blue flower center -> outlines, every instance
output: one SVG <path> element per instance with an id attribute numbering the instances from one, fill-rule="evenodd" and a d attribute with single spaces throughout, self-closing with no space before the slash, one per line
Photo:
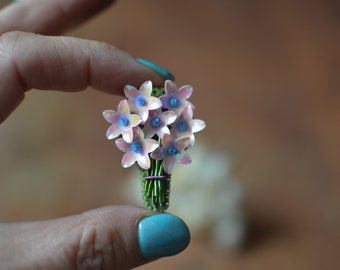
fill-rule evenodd
<path id="1" fill-rule="evenodd" d="M 130 122 L 128 116 L 124 115 L 120 116 L 119 120 L 119 124 L 124 127 L 125 127 L 129 126 Z"/>
<path id="2" fill-rule="evenodd" d="M 173 146 L 171 146 L 167 149 L 167 153 L 169 156 L 173 156 L 179 153 L 178 149 Z"/>
<path id="3" fill-rule="evenodd" d="M 133 142 L 131 145 L 131 147 L 132 151 L 138 154 L 141 154 L 142 152 L 142 147 L 141 143 L 137 142 Z"/>
<path id="4" fill-rule="evenodd" d="M 169 105 L 174 108 L 178 107 L 180 104 L 180 103 L 179 99 L 175 97 L 171 97 L 169 100 Z"/>
<path id="5" fill-rule="evenodd" d="M 147 102 L 144 96 L 138 96 L 136 100 L 136 104 L 139 106 L 145 106 Z"/>
<path id="6" fill-rule="evenodd" d="M 160 118 L 158 117 L 156 117 L 152 119 L 150 124 L 152 124 L 150 125 L 154 128 L 156 128 L 160 126 L 162 122 Z"/>
<path id="7" fill-rule="evenodd" d="M 189 128 L 187 123 L 183 121 L 184 122 L 181 122 L 177 125 L 178 129 L 180 132 L 184 132 L 188 130 L 188 128 Z"/>

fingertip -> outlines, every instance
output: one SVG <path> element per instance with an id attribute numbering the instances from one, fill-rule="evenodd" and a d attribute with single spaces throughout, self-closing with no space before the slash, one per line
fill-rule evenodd
<path id="1" fill-rule="evenodd" d="M 147 217 L 140 221 L 138 230 L 139 238 L 139 245 L 142 255 L 146 258 L 152 259 L 173 256 L 178 254 L 187 248 L 190 242 L 190 233 L 189 229 L 183 220 L 176 216 L 169 214 L 158 214 Z"/>
<path id="2" fill-rule="evenodd" d="M 2 47 L 4 58 L 9 60 L 0 62 L 0 97 L 0 118 L 6 117 L 15 108 L 14 104 L 18 104 L 22 100 L 24 92 L 31 88 L 43 90 L 48 89 L 71 92 L 83 90 L 89 86 L 95 89 L 112 94 L 122 95 L 124 86 L 128 84 L 138 87 L 144 82 L 150 80 L 156 88 L 163 85 L 166 78 L 164 71 L 160 72 L 161 68 L 150 67 L 150 65 L 143 64 L 129 54 L 111 45 L 102 42 L 86 40 L 69 37 L 58 37 L 44 36 L 23 32 L 9 32 L 1 36 Z M 20 98 L 16 96 L 19 92 Z"/>
<path id="3" fill-rule="evenodd" d="M 114 46 L 99 42 L 95 47 L 97 52 L 100 51 L 100 53 L 95 53 L 93 49 L 89 50 L 89 53 L 94 52 L 91 56 L 91 65 L 89 69 L 90 77 L 90 86 L 98 90 L 112 94 L 122 95 L 125 85 L 131 85 L 138 88 L 143 82 L 150 80 L 154 86 L 160 86 L 164 85 L 165 79 L 160 73 L 146 65 L 143 64 L 128 53 Z M 91 44 L 95 44 L 93 40 Z"/>
<path id="4" fill-rule="evenodd" d="M 113 253 L 113 257 L 116 257 L 116 262 L 121 261 L 112 269 L 129 269 L 152 262 L 160 258 L 174 256 L 184 251 L 189 246 L 191 238 L 190 230 L 185 222 L 177 216 L 167 213 L 160 213 L 148 210 L 144 208 L 129 206 L 111 206 L 93 210 L 85 213 L 96 220 L 100 220 L 100 223 L 108 226 L 114 234 L 111 239 L 117 239 L 111 244 L 116 248 Z M 117 253 L 120 258 L 117 258 Z"/>
<path id="5" fill-rule="evenodd" d="M 142 64 L 151 69 L 161 76 L 164 80 L 174 80 L 175 78 L 173 74 L 163 67 L 148 60 L 140 58 L 136 58 L 137 61 Z"/>

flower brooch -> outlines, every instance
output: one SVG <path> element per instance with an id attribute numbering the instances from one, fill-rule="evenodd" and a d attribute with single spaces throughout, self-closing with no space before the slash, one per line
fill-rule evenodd
<path id="1" fill-rule="evenodd" d="M 163 88 L 153 88 L 151 81 L 147 81 L 142 84 L 139 89 L 130 85 L 125 86 L 124 92 L 127 99 L 120 101 L 117 111 L 113 110 L 105 110 L 102 115 L 111 125 L 108 129 L 106 135 L 108 139 L 116 139 L 116 146 L 125 153 L 122 159 L 122 165 L 125 169 L 137 163 L 140 171 L 141 178 L 142 196 L 145 205 L 148 209 L 163 212 L 168 208 L 169 204 L 170 187 L 171 175 L 174 169 L 175 163 L 187 164 L 191 163 L 191 159 L 186 150 L 194 145 L 195 139 L 194 133 L 200 131 L 205 128 L 205 122 L 198 119 L 193 119 L 194 105 L 187 100 L 192 94 L 193 90 L 191 86 L 187 85 L 177 88 L 175 84 L 171 80 L 167 80 Z"/>

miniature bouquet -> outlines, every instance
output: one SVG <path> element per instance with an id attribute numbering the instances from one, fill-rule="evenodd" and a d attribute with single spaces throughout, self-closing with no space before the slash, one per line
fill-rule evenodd
<path id="1" fill-rule="evenodd" d="M 187 100 L 192 94 L 193 88 L 188 85 L 183 86 L 178 89 L 172 80 L 167 80 L 163 88 L 153 88 L 151 81 L 147 81 L 142 84 L 139 89 L 130 85 L 126 85 L 124 89 L 126 99 L 120 101 L 117 111 L 113 110 L 105 110 L 103 113 L 104 118 L 111 124 L 107 131 L 106 136 L 109 140 L 114 139 L 117 147 L 125 153 L 122 159 L 122 166 L 125 168 L 129 167 L 136 163 L 140 171 L 142 195 L 145 206 L 151 210 L 163 212 L 168 208 L 169 204 L 170 187 L 171 175 L 174 169 L 176 163 L 187 164 L 191 163 L 191 159 L 186 150 L 195 144 L 195 133 L 205 128 L 205 122 L 198 119 L 193 119 L 194 105 Z"/>

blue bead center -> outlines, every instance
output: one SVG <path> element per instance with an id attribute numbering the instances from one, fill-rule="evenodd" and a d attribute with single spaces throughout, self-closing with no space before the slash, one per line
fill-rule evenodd
<path id="1" fill-rule="evenodd" d="M 156 117 L 152 119 L 150 124 L 151 124 L 152 127 L 156 128 L 160 126 L 162 122 L 160 118 L 158 117 Z"/>
<path id="2" fill-rule="evenodd" d="M 130 122 L 128 117 L 125 115 L 121 115 L 123 116 L 120 116 L 119 120 L 119 124 L 124 127 L 125 127 L 129 126 Z"/>
<path id="3" fill-rule="evenodd" d="M 141 143 L 137 142 L 133 142 L 131 146 L 132 151 L 138 154 L 141 154 L 142 152 L 142 147 Z"/>
<path id="4" fill-rule="evenodd" d="M 189 128 L 187 123 L 185 122 L 180 122 L 177 127 L 179 128 L 177 129 L 181 132 L 186 132 L 188 129 Z"/>
<path id="5" fill-rule="evenodd" d="M 147 102 L 144 96 L 138 96 L 136 100 L 136 104 L 139 106 L 144 106 L 148 103 Z"/>
<path id="6" fill-rule="evenodd" d="M 178 149 L 173 146 L 171 146 L 167 149 L 167 153 L 169 156 L 173 156 L 179 153 Z"/>
<path id="7" fill-rule="evenodd" d="M 179 99 L 175 97 L 171 97 L 169 100 L 169 105 L 174 108 L 178 107 L 180 104 L 180 103 Z"/>

